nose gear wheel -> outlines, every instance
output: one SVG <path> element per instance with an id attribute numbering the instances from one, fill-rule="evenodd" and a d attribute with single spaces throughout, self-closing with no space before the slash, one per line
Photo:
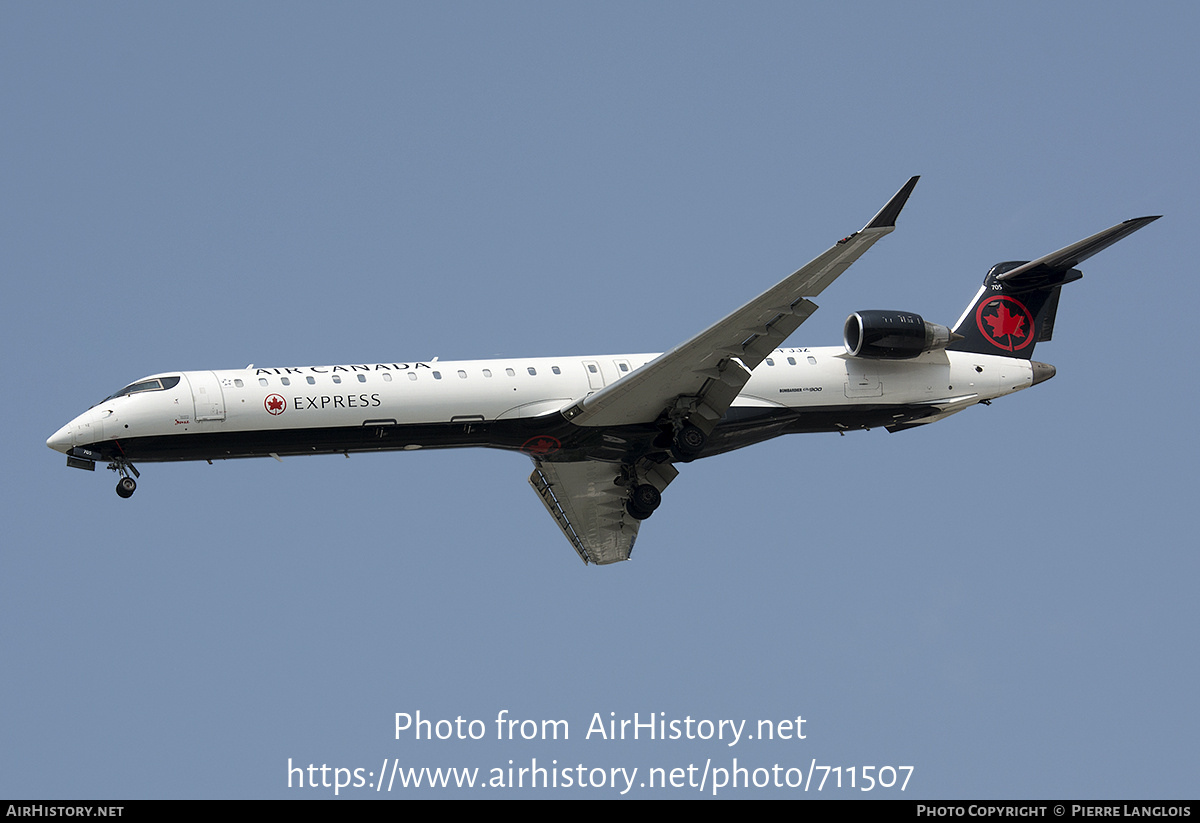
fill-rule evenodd
<path id="1" fill-rule="evenodd" d="M 108 465 L 108 469 L 120 473 L 120 478 L 116 486 L 116 492 L 119 497 L 126 499 L 132 496 L 136 489 L 136 479 L 141 474 L 132 463 L 123 457 L 117 457 Z"/>

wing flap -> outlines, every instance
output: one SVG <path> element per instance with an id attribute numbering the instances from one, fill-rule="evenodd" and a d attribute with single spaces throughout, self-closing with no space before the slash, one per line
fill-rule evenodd
<path id="1" fill-rule="evenodd" d="M 625 490 L 614 483 L 621 468 L 615 465 L 590 461 L 571 463 L 537 463 L 528 480 L 550 514 L 585 564 L 592 563 L 600 565 L 629 560 L 641 522 L 628 515 L 624 508 Z"/>

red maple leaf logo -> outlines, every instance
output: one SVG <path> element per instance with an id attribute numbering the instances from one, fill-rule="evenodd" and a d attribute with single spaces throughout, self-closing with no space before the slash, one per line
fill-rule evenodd
<path id="1" fill-rule="evenodd" d="M 286 407 L 286 402 L 283 397 L 277 394 L 271 394 L 264 401 L 264 406 L 268 413 L 275 415 L 282 414 Z"/>
<path id="2" fill-rule="evenodd" d="M 1013 336 L 1024 337 L 1025 333 L 1022 329 L 1026 318 L 1021 315 L 1013 315 L 1009 313 L 1007 306 L 1001 305 L 996 315 L 983 318 L 991 327 L 993 337 Z"/>
<path id="3" fill-rule="evenodd" d="M 979 331 L 988 341 L 999 348 L 1009 351 L 1015 351 L 1026 348 L 1034 340 L 1032 316 L 1027 308 L 1017 299 L 1004 295 L 997 295 L 980 303 L 976 312 L 976 320 Z"/>

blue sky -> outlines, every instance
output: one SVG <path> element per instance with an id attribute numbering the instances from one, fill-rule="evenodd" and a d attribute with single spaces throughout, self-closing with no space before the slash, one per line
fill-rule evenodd
<path id="1" fill-rule="evenodd" d="M 0 122 L 8 425 L 16 430 L 3 495 L 7 533 L 0 555 L 0 797 L 329 797 L 331 789 L 288 789 L 287 763 L 376 770 L 386 757 L 417 767 L 564 766 L 594 768 L 765 767 L 914 766 L 906 791 L 727 789 L 722 796 L 944 797 L 1195 797 L 1197 756 L 1193 315 L 1198 13 L 1189 4 L 754 4 L 119 4 L 9 4 L 0 9 Z M 525 483 L 530 463 L 518 454 L 474 451 L 146 466 L 135 498 L 118 500 L 109 474 L 69 471 L 43 441 L 59 426 L 114 389 L 146 374 L 174 369 L 660 351 L 690 336 L 863 224 L 911 174 L 923 176 L 896 229 L 816 301 L 823 307 L 789 342 L 834 346 L 849 312 L 894 307 L 953 324 L 993 262 L 1039 256 L 1132 216 L 1166 217 L 1089 261 L 1062 301 L 1055 337 L 1037 356 L 1059 367 L 1054 381 L 912 432 L 790 437 L 687 466 L 642 531 L 632 563 L 585 569 Z M 806 720 L 804 741 L 584 740 L 592 717 Z M 431 718 L 568 720 L 569 741 L 397 741 L 395 713 Z M 428 791 L 429 796 L 616 797 L 605 788 Z M 633 788 L 633 796 L 694 797 L 696 788 Z"/>

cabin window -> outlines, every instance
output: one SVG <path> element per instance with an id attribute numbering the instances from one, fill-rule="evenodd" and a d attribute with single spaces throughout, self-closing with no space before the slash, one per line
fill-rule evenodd
<path id="1" fill-rule="evenodd" d="M 244 384 L 242 380 L 238 378 L 235 378 L 234 382 L 235 386 L 239 388 L 243 388 Z"/>
<path id="2" fill-rule="evenodd" d="M 816 365 L 816 361 L 815 357 L 811 356 L 807 356 L 807 361 L 812 365 Z"/>
<path id="3" fill-rule="evenodd" d="M 598 367 L 594 364 L 587 364 L 587 368 L 589 372 L 594 374 L 598 372 Z"/>
<path id="4" fill-rule="evenodd" d="M 287 386 L 291 385 L 290 384 L 290 379 L 287 377 L 282 377 L 281 380 L 282 385 Z"/>
<path id="5" fill-rule="evenodd" d="M 790 365 L 796 365 L 796 361 L 794 357 L 788 356 L 787 360 Z"/>
<path id="6" fill-rule="evenodd" d="M 339 375 L 334 374 L 332 378 L 333 383 L 338 384 L 342 382 L 340 375 Z"/>
<path id="7" fill-rule="evenodd" d="M 765 361 L 768 366 L 774 366 L 774 362 L 772 358 L 767 358 Z"/>
<path id="8" fill-rule="evenodd" d="M 560 375 L 561 371 L 559 367 L 557 366 L 552 366 L 552 373 L 556 375 Z"/>
<path id="9" fill-rule="evenodd" d="M 392 376 L 389 372 L 382 373 L 383 382 L 392 382 Z"/>
<path id="10" fill-rule="evenodd" d="M 365 383 L 367 378 L 365 374 L 357 374 L 357 378 L 360 383 Z"/>
<path id="11" fill-rule="evenodd" d="M 440 371 L 434 371 L 433 370 L 432 375 L 435 379 L 440 380 L 442 377 Z"/>
<path id="12" fill-rule="evenodd" d="M 527 372 L 532 376 L 536 376 L 536 369 L 533 367 L 528 367 Z"/>
<path id="13" fill-rule="evenodd" d="M 415 372 L 408 372 L 407 374 L 409 379 L 413 381 L 417 380 L 417 376 Z"/>
<path id="14" fill-rule="evenodd" d="M 264 387 L 268 386 L 268 380 L 265 378 L 259 378 L 259 385 Z"/>
<path id="15" fill-rule="evenodd" d="M 629 368 L 628 364 L 624 362 L 620 362 L 616 365 L 618 365 L 619 370 L 623 372 L 628 372 Z"/>
<path id="16" fill-rule="evenodd" d="M 492 377 L 492 373 L 490 369 L 485 368 L 482 373 L 485 378 L 489 378 Z"/>
<path id="17" fill-rule="evenodd" d="M 462 379 L 466 379 L 467 375 L 466 371 L 461 369 L 457 371 L 458 376 Z"/>
<path id="18" fill-rule="evenodd" d="M 511 377 L 515 376 L 515 371 L 511 368 L 507 368 L 505 369 L 506 375 Z"/>

